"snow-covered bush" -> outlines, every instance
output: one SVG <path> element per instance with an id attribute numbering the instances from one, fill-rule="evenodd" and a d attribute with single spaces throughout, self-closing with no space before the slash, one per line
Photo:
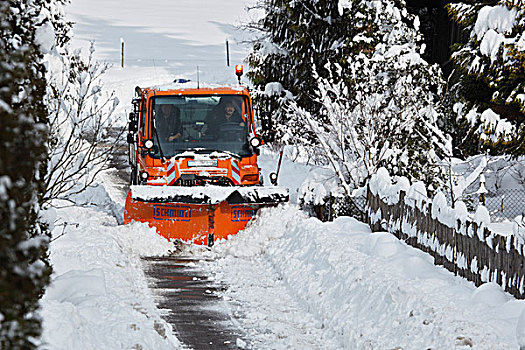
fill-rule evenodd
<path id="1" fill-rule="evenodd" d="M 48 55 L 50 70 L 48 76 L 49 83 L 48 94 L 48 104 L 51 111 L 50 120 L 50 140 L 48 145 L 50 158 L 47 175 L 45 181 L 44 200 L 48 202 L 56 198 L 67 199 L 72 195 L 82 192 L 93 183 L 95 177 L 108 161 L 110 155 L 113 151 L 123 130 L 118 131 L 117 140 L 112 139 L 108 129 L 111 125 L 113 112 L 119 101 L 113 94 L 104 91 L 101 81 L 101 77 L 108 68 L 107 64 L 98 63 L 94 58 L 94 45 L 92 44 L 87 58 L 82 56 L 81 51 L 70 52 L 66 46 L 57 54 Z"/>

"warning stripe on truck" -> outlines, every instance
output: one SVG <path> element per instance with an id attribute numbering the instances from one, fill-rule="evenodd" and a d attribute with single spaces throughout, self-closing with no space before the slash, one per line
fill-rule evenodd
<path id="1" fill-rule="evenodd" d="M 175 161 L 168 160 L 167 171 L 167 185 L 170 186 L 174 184 L 175 182 Z"/>
<path id="2" fill-rule="evenodd" d="M 232 178 L 233 181 L 235 185 L 240 185 L 241 182 L 240 169 L 238 161 L 232 158 L 231 160 Z"/>

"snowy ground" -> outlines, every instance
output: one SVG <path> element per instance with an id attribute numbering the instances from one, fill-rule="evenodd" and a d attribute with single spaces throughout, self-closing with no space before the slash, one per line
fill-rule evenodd
<path id="1" fill-rule="evenodd" d="M 439 267 L 433 266 L 431 257 L 404 244 L 388 233 L 371 233 L 367 226 L 350 218 L 340 218 L 330 224 L 307 217 L 293 204 L 281 208 L 265 210 L 249 227 L 228 241 L 220 241 L 211 251 L 198 247 L 187 247 L 183 253 L 213 259 L 203 263 L 212 277 L 230 287 L 222 293 L 224 312 L 231 314 L 246 337 L 243 341 L 251 349 L 384 349 L 388 348 L 423 349 L 475 348 L 480 349 L 518 349 L 516 334 L 521 334 L 520 316 L 525 307 L 525 302 L 513 299 L 494 284 L 486 284 L 479 288 Z M 169 326 L 160 318 L 161 312 L 157 310 L 140 264 L 140 256 L 169 254 L 173 247 L 145 225 L 139 224 L 118 226 L 114 215 L 125 200 L 110 173 L 105 173 L 102 179 L 104 184 L 84 195 L 96 206 L 91 208 L 69 207 L 57 210 L 57 222 L 51 247 L 51 258 L 55 271 L 52 285 L 43 298 L 44 338 L 48 349 L 102 349 L 117 348 L 168 349 L 180 347 Z M 285 163 L 282 175 L 288 181 L 299 174 Z"/>
<path id="2" fill-rule="evenodd" d="M 43 349 L 171 349 L 179 346 L 177 339 L 172 334 L 171 327 L 162 320 L 147 286 L 140 261 L 140 255 L 154 255 L 166 253 L 172 246 L 142 225 L 117 226 L 116 218 L 93 208 L 70 207 L 57 210 L 58 225 L 54 232 L 50 252 L 50 259 L 54 269 L 53 280 L 42 300 L 44 325 Z"/>
<path id="3" fill-rule="evenodd" d="M 212 254 L 220 257 L 213 265 L 219 278 L 233 286 L 225 294 L 226 298 L 240 302 L 246 315 L 243 324 L 248 328 L 268 328 L 270 332 L 263 334 L 254 334 L 254 348 L 318 348 L 319 344 L 312 340 L 327 342 L 319 348 L 371 349 L 447 349 L 473 346 L 478 349 L 513 348 L 517 320 L 525 304 L 506 295 L 494 284 L 478 288 L 433 265 L 429 256 L 402 243 L 389 233 L 371 233 L 368 226 L 349 218 L 341 218 L 332 223 L 322 223 L 312 218 L 307 218 L 293 207 L 265 212 L 252 227 L 229 241 L 217 246 Z M 286 311 L 295 309 L 308 312 L 306 316 L 296 319 Z M 261 283 L 271 285 L 271 293 L 261 287 Z"/>
<path id="4" fill-rule="evenodd" d="M 219 242 L 211 251 L 197 247 L 187 247 L 184 253 L 211 258 L 206 264 L 213 277 L 229 286 L 222 294 L 224 311 L 235 316 L 246 338 L 237 343 L 253 349 L 452 349 L 516 349 L 525 342 L 525 316 L 521 317 L 525 302 L 513 299 L 492 283 L 477 287 L 432 264 L 432 258 L 400 242 L 388 233 L 371 233 L 367 226 L 349 218 L 341 218 L 332 223 L 322 223 L 306 216 L 292 204 L 276 209 L 267 209 L 243 231 L 228 241 Z M 89 207 L 73 206 L 69 203 L 55 203 L 59 208 L 47 215 L 57 215 L 49 257 L 54 268 L 53 281 L 42 299 L 45 349 L 173 349 L 182 348 L 156 307 L 141 267 L 140 256 L 169 254 L 174 247 L 143 224 L 119 226 L 116 220 L 122 212 L 124 194 L 118 180 L 109 170 L 98 179 L 101 185 L 81 196 L 94 204 Z M 121 102 L 119 123 L 123 124 L 134 86 L 170 81 L 175 75 L 187 75 L 194 80 L 192 65 L 200 65 L 208 81 L 227 83 L 222 49 L 225 38 L 233 38 L 230 24 L 245 16 L 241 0 L 218 1 L 187 0 L 174 2 L 166 0 L 150 2 L 128 1 L 74 0 L 69 13 L 78 21 L 76 44 L 81 46 L 91 38 L 97 39 L 99 57 L 117 62 L 120 36 L 126 40 L 129 59 L 136 62 L 124 68 L 115 67 L 106 76 L 106 86 L 116 91 Z M 297 198 L 296 191 L 309 172 L 309 167 L 284 160 L 280 184 L 290 187 L 293 201 Z M 261 162 L 267 174 L 276 168 L 275 155 L 264 155 Z M 243 57 L 242 48 L 234 54 Z"/>

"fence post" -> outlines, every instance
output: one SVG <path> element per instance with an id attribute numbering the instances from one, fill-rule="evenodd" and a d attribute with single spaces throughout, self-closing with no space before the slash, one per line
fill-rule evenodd
<path id="1" fill-rule="evenodd" d="M 400 229 L 399 227 L 400 234 L 403 234 L 403 221 L 405 213 L 405 195 L 406 195 L 405 191 L 400 191 L 398 204 L 400 208 L 400 214 L 399 218 L 400 222 Z M 407 239 L 409 238 L 407 234 Z"/>
<path id="2" fill-rule="evenodd" d="M 477 192 L 476 192 L 479 196 L 479 202 L 483 204 L 485 207 L 486 203 L 486 193 L 488 192 L 485 185 L 485 178 L 484 174 L 481 174 L 480 177 L 480 186 Z"/>

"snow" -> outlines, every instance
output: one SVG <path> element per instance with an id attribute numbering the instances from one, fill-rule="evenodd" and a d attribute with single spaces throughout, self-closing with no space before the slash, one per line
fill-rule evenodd
<path id="1" fill-rule="evenodd" d="M 241 187 L 230 187 L 216 186 L 194 187 L 164 186 L 149 186 L 143 185 L 141 186 L 130 186 L 131 195 L 133 199 L 145 201 L 161 201 L 173 200 L 173 198 L 190 196 L 195 199 L 200 199 L 209 204 L 215 204 L 225 200 L 233 193 L 238 192 L 244 198 L 263 198 L 275 195 L 284 197 L 288 196 L 288 188 L 270 186 L 245 188 Z"/>
<path id="2" fill-rule="evenodd" d="M 44 54 L 48 53 L 53 49 L 55 41 L 55 35 L 53 27 L 50 22 L 46 22 L 40 26 L 37 30 L 35 36 L 35 41 L 40 48 L 41 52 Z"/>
<path id="3" fill-rule="evenodd" d="M 12 186 L 12 182 L 10 177 L 6 175 L 2 175 L 4 176 L 0 176 L 0 200 L 4 201 L 9 199 L 8 193 Z"/>
<path id="4" fill-rule="evenodd" d="M 339 0 L 338 3 L 338 11 L 340 15 L 344 15 L 343 14 L 344 9 L 351 9 L 352 7 L 352 1 L 350 0 Z"/>
<path id="5" fill-rule="evenodd" d="M 480 52 L 484 55 L 490 57 L 492 64 L 496 60 L 502 44 L 513 44 L 517 42 L 518 47 L 521 47 L 521 38 L 518 42 L 515 37 L 510 37 L 515 26 L 519 12 L 516 8 L 509 9 L 503 5 L 497 5 L 495 6 L 485 6 L 479 10 L 472 34 L 480 43 Z"/>
<path id="6" fill-rule="evenodd" d="M 411 185 L 407 192 L 406 197 L 406 204 L 414 208 L 418 208 L 423 211 L 425 205 L 428 200 L 426 188 L 424 182 L 418 181 Z"/>
<path id="7" fill-rule="evenodd" d="M 484 128 L 489 128 L 493 133 L 490 140 L 494 143 L 497 139 L 497 137 L 504 137 L 509 138 L 512 134 L 516 128 L 512 124 L 505 119 L 501 119 L 499 115 L 495 113 L 490 109 L 486 109 L 481 115 L 480 119 Z M 486 140 L 487 136 L 483 133 L 481 133 L 481 138 Z"/>
<path id="8" fill-rule="evenodd" d="M 263 40 L 261 43 L 260 54 L 262 57 L 266 57 L 270 55 L 281 55 L 286 56 L 290 54 L 287 50 L 283 49 L 276 44 L 267 40 Z"/>
<path id="9" fill-rule="evenodd" d="M 480 49 L 481 53 L 487 56 L 490 56 L 492 62 L 496 60 L 499 49 L 501 44 L 505 42 L 505 36 L 491 29 L 489 29 L 484 35 L 480 45 Z"/>
<path id="10" fill-rule="evenodd" d="M 229 286 L 221 295 L 225 312 L 237 316 L 238 327 L 247 335 L 236 342 L 239 347 L 263 349 L 314 348 L 336 349 L 343 348 L 451 348 L 471 345 L 477 349 L 509 349 L 517 347 L 517 337 L 525 333 L 521 316 L 525 309 L 525 302 L 516 300 L 493 284 L 476 286 L 434 265 L 430 256 L 407 245 L 385 231 L 372 233 L 367 225 L 345 216 L 330 223 L 322 223 L 305 215 L 293 204 L 283 207 L 263 210 L 247 228 L 228 240 L 219 241 L 207 254 L 199 246 L 186 248 L 209 259 L 203 268 L 210 272 L 212 278 Z M 123 194 L 116 190 L 111 178 L 105 172 L 100 181 L 105 184 L 81 196 L 84 202 L 94 203 L 96 207 L 66 207 L 48 215 L 57 218 L 51 245 L 51 261 L 54 267 L 53 283 L 43 298 L 44 340 L 48 349 L 93 348 L 181 348 L 169 325 L 163 321 L 147 286 L 139 260 L 140 256 L 164 255 L 174 247 L 144 224 L 118 226 L 113 207 L 123 206 Z M 284 159 L 280 175 L 282 181 L 297 184 L 289 191 L 296 194 L 299 184 L 294 179 L 304 179 L 304 167 Z M 268 168 L 277 163 L 276 155 L 262 157 Z"/>
<path id="11" fill-rule="evenodd" d="M 388 203 L 394 203 L 398 201 L 399 197 L 394 195 L 397 193 L 393 191 L 392 181 L 387 169 L 382 167 L 378 169 L 377 174 L 374 174 L 369 182 L 369 186 L 371 191 L 374 195 L 380 194 L 384 197 L 388 196 L 389 200 Z"/>
<path id="12" fill-rule="evenodd" d="M 330 349 L 437 348 L 513 349 L 525 344 L 525 302 L 513 299 L 494 284 L 474 285 L 434 265 L 430 256 L 405 244 L 386 232 L 372 233 L 367 225 L 345 216 L 327 224 L 308 217 L 297 208 L 301 184 L 321 184 L 319 196 L 333 189 L 333 174 L 321 168 L 314 168 L 291 160 L 292 152 L 285 152 L 279 175 L 279 185 L 289 188 L 291 204 L 262 211 L 243 231 L 226 241 L 220 241 L 207 253 L 196 247 L 186 248 L 214 259 L 204 263 L 214 278 L 229 287 L 221 293 L 225 312 L 238 315 L 238 325 L 247 336 L 235 343 L 240 348 L 269 349 Z M 77 204 L 54 202 L 56 208 L 42 214 L 52 225 L 50 260 L 54 270 L 51 284 L 41 301 L 44 330 L 42 349 L 182 349 L 170 325 L 163 320 L 147 284 L 140 261 L 141 256 L 169 254 L 174 246 L 144 224 L 120 225 L 125 194 L 113 176 L 107 172 L 99 174 L 97 186 L 73 198 Z M 232 24 L 244 16 L 242 1 L 221 1 L 185 0 L 174 2 L 164 0 L 149 4 L 133 0 L 126 2 L 94 0 L 73 0 L 69 13 L 77 23 L 75 44 L 82 47 L 88 40 L 97 39 L 98 58 L 117 61 L 119 38 L 125 39 L 128 60 L 125 68 L 114 67 L 104 76 L 105 88 L 114 89 L 121 103 L 117 108 L 117 125 L 124 125 L 135 87 L 169 83 L 179 76 L 197 81 L 194 66 L 199 65 L 209 82 L 235 83 L 233 72 L 224 66 L 223 39 L 235 37 Z M 407 178 L 391 178 L 385 168 L 371 184 L 374 193 L 385 191 L 390 201 L 398 201 L 400 189 L 419 207 L 425 202 L 426 189 L 417 183 L 411 186 Z M 457 202 L 454 215 L 447 210 L 441 197 L 431 204 L 438 217 L 465 219 L 468 214 L 464 202 Z M 277 156 L 264 148 L 260 159 L 267 184 L 269 172 L 276 170 Z M 171 189 L 159 188 L 156 195 L 133 188 L 134 196 L 171 196 Z M 223 198 L 228 191 L 205 188 L 201 193 Z M 0 178 L 0 197 L 8 187 L 8 178 Z M 232 49 L 232 56 L 242 58 L 244 54 L 240 46 Z M 340 9 L 352 5 L 352 1 L 340 0 Z M 487 213 L 479 213 L 479 220 L 484 222 Z"/>
<path id="13" fill-rule="evenodd" d="M 194 89 L 209 89 L 210 94 L 218 93 L 212 90 L 217 89 L 224 88 L 225 86 L 224 84 L 220 85 L 216 84 L 212 84 L 205 82 L 200 83 L 196 81 L 190 81 L 181 83 L 176 80 L 171 83 L 153 86 L 151 87 L 159 91 L 177 90 Z M 237 85 L 226 85 L 226 87 L 231 89 L 240 93 L 243 91 L 243 86 Z"/>
<path id="14" fill-rule="evenodd" d="M 332 171 L 328 169 L 320 167 L 312 167 L 308 172 L 308 173 L 301 183 L 299 190 L 299 200 L 301 200 L 305 203 L 310 203 L 314 205 L 319 205 L 324 204 L 326 199 L 331 195 L 336 196 L 341 193 L 337 180 Z"/>
<path id="15" fill-rule="evenodd" d="M 267 96 L 281 96 L 281 95 L 285 90 L 280 82 L 273 82 L 271 83 L 266 84 L 264 92 Z"/>
<path id="16" fill-rule="evenodd" d="M 462 198 L 466 190 L 472 183 L 478 179 L 487 166 L 487 158 L 482 156 L 479 160 L 479 163 L 475 169 L 468 174 L 468 176 L 464 176 L 466 169 L 464 169 L 467 164 L 457 159 L 452 159 L 451 164 L 454 168 L 456 173 L 460 173 L 454 179 L 455 184 L 452 185 L 453 189 L 454 198 Z"/>
<path id="17" fill-rule="evenodd" d="M 518 13 L 517 9 L 514 8 L 510 10 L 506 7 L 501 5 L 495 6 L 485 6 L 480 10 L 474 27 L 474 31 L 479 41 L 488 31 L 492 30 L 502 34 L 510 34 L 515 24 L 516 18 Z"/>
<path id="18" fill-rule="evenodd" d="M 460 220 L 461 222 L 465 222 L 468 218 L 468 209 L 466 205 L 463 201 L 457 201 L 455 204 L 455 215 L 456 220 Z"/>
<path id="19" fill-rule="evenodd" d="M 453 209 L 448 206 L 447 201 L 445 196 L 442 192 L 438 192 L 434 197 L 432 201 L 431 211 L 431 215 L 433 219 L 438 219 L 442 223 L 450 227 L 455 227 L 456 215 Z"/>
<path id="20" fill-rule="evenodd" d="M 148 5 L 139 0 L 131 0 L 124 3 L 117 0 L 73 0 L 67 11 L 68 16 L 76 23 L 74 31 L 73 48 L 87 48 L 89 41 L 96 41 L 96 57 L 113 63 L 117 69 L 120 65 L 121 38 L 125 41 L 125 69 L 137 67 L 148 67 L 150 71 L 150 85 L 170 82 L 177 78 L 185 78 L 197 82 L 197 65 L 199 69 L 200 80 L 217 83 L 236 83 L 236 78 L 232 73 L 234 64 L 241 63 L 247 54 L 248 46 L 241 41 L 248 39 L 237 27 L 249 18 L 244 6 L 251 4 L 253 0 L 223 0 L 219 1 L 199 0 L 184 0 L 174 1 L 160 0 Z M 229 40 L 230 67 L 226 67 L 226 40 Z M 163 75 L 168 71 L 171 79 L 165 80 Z"/>
<path id="21" fill-rule="evenodd" d="M 479 223 L 486 224 L 490 223 L 490 214 L 488 210 L 485 206 L 481 205 L 479 205 L 476 210 L 474 217 L 474 220 Z"/>
<path id="22" fill-rule="evenodd" d="M 222 295 L 234 305 L 242 302 L 244 315 L 240 325 L 253 331 L 250 341 L 255 349 L 310 348 L 404 348 L 413 349 L 436 348 L 452 348 L 470 343 L 477 349 L 513 348 L 517 320 L 525 304 L 514 300 L 495 285 L 477 287 L 433 265 L 429 256 L 400 242 L 393 235 L 383 232 L 371 233 L 367 225 L 350 218 L 338 218 L 332 223 L 323 223 L 308 217 L 293 207 L 267 210 L 249 227 L 229 240 L 216 245 L 210 255 L 217 260 L 208 263 L 216 278 L 232 286 Z M 264 328 L 265 332 L 257 332 L 253 327 Z M 287 311 L 281 316 L 269 309 L 273 308 L 281 313 Z M 297 315 L 291 322 L 292 310 Z M 276 292 L 279 296 L 276 300 L 267 300 L 275 297 Z M 285 307 L 279 299 L 285 299 Z M 256 274 L 257 282 L 251 274 Z"/>
<path id="23" fill-rule="evenodd" d="M 117 226 L 116 218 L 106 214 L 99 209 L 74 206 L 68 207 L 56 210 L 57 219 L 50 247 L 50 261 L 54 270 L 51 284 L 42 299 L 42 311 L 44 331 L 43 335 L 44 349 L 69 349 L 148 348 L 171 349 L 180 347 L 178 341 L 172 334 L 171 326 L 161 319 L 160 312 L 155 306 L 153 297 L 148 288 L 140 261 L 141 255 L 163 255 L 174 247 L 144 224 Z"/>

